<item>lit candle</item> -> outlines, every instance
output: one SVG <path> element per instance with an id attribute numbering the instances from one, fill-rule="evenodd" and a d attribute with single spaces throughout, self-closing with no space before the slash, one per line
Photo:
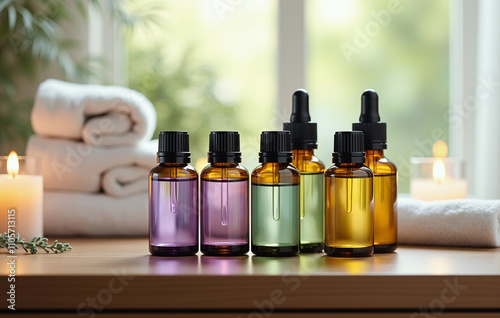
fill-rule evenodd
<path id="1" fill-rule="evenodd" d="M 446 158 L 448 151 L 446 143 L 442 141 L 437 141 L 433 147 L 433 154 L 434 158 L 412 158 L 413 168 L 416 170 L 410 184 L 410 190 L 412 198 L 427 201 L 440 200 L 459 199 L 467 197 L 467 183 L 462 174 L 462 162 L 456 159 Z M 432 173 L 432 178 L 426 174 Z"/>
<path id="2" fill-rule="evenodd" d="M 1 158 L 0 169 L 0 233 L 19 233 L 21 238 L 30 240 L 35 236 L 43 236 L 43 176 L 36 174 L 40 171 L 34 171 L 36 158 L 18 157 L 16 153 L 12 151 L 7 158 Z"/>

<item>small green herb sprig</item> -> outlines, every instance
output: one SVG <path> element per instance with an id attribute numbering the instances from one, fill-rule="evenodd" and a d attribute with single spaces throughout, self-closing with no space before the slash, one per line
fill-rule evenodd
<path id="1" fill-rule="evenodd" d="M 54 253 L 62 253 L 73 248 L 67 243 L 61 243 L 56 240 L 51 244 L 49 245 L 47 237 L 36 236 L 28 242 L 23 237 L 21 240 L 19 233 L 16 234 L 14 238 L 6 232 L 0 236 L 0 248 L 11 248 L 13 245 L 15 249 L 19 249 L 20 245 L 26 252 L 30 252 L 32 254 L 36 254 L 39 250 L 39 248 L 43 249 L 44 251 L 48 253 L 51 251 Z"/>

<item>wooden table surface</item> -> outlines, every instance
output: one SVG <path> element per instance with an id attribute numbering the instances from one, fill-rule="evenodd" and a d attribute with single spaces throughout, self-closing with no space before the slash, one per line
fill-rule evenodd
<path id="1" fill-rule="evenodd" d="M 74 250 L 60 254 L 16 254 L 16 314 L 23 313 L 27 317 L 50 317 L 91 316 L 96 313 L 109 317 L 160 317 L 165 311 L 180 317 L 268 317 L 273 313 L 273 317 L 325 317 L 335 313 L 339 317 L 361 317 L 369 314 L 373 317 L 433 317 L 438 314 L 445 317 L 500 317 L 500 249 L 456 248 L 401 246 L 396 253 L 375 255 L 367 258 L 333 258 L 320 254 L 304 254 L 297 257 L 279 258 L 268 258 L 252 256 L 236 257 L 216 257 L 198 256 L 170 258 L 149 256 L 147 238 L 66 238 L 59 241 L 70 242 Z M 6 293 L 9 268 L 6 252 L 2 252 L 0 287 L 3 297 Z M 6 302 L 0 312 L 9 313 Z"/>

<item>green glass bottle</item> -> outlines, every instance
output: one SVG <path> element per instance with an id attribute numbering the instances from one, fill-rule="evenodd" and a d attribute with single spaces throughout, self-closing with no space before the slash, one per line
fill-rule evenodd
<path id="1" fill-rule="evenodd" d="M 292 111 L 290 122 L 283 125 L 284 130 L 291 131 L 291 136 L 293 160 L 292 164 L 299 170 L 300 174 L 300 253 L 323 252 L 324 230 L 324 175 L 325 167 L 323 163 L 314 155 L 314 151 L 317 147 L 317 124 L 310 122 L 311 118 L 309 112 L 309 99 L 307 91 L 300 89 L 294 92 L 292 100 Z"/>
<path id="2" fill-rule="evenodd" d="M 300 234 L 299 229 L 299 194 L 300 174 L 298 170 L 291 165 L 292 159 L 290 132 L 286 131 L 266 131 L 261 134 L 261 143 L 259 157 L 261 164 L 253 171 L 251 176 L 252 186 L 251 198 L 252 202 L 252 252 L 258 256 L 293 256 L 299 253 Z"/>

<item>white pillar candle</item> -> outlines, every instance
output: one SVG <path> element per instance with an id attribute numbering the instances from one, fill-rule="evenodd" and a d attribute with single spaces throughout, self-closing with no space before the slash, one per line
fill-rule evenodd
<path id="1" fill-rule="evenodd" d="M 9 234 L 13 232 L 20 234 L 20 237 L 30 241 L 35 236 L 43 236 L 43 179 L 41 175 L 27 174 L 23 171 L 19 172 L 19 162 L 16 162 L 17 166 L 17 170 L 12 168 L 4 175 L 5 169 L 0 176 L 0 233 L 8 232 Z M 31 159 L 35 160 L 35 158 L 20 158 L 23 160 Z M 5 162 L 10 160 L 1 159 Z M 17 154 L 15 160 L 17 161 Z"/>
<path id="2" fill-rule="evenodd" d="M 446 179 L 439 183 L 431 179 L 422 179 L 415 179 L 411 180 L 410 187 L 411 196 L 416 199 L 426 201 L 442 200 L 459 199 L 466 198 L 467 194 L 467 183 L 465 179 Z"/>
<path id="3" fill-rule="evenodd" d="M 446 158 L 448 152 L 448 148 L 446 143 L 442 141 L 436 141 L 433 146 L 433 158 L 411 158 L 413 172 L 413 176 L 410 183 L 410 191 L 412 198 L 425 201 L 444 200 L 467 198 L 467 182 L 463 177 L 463 161 L 455 158 Z"/>

